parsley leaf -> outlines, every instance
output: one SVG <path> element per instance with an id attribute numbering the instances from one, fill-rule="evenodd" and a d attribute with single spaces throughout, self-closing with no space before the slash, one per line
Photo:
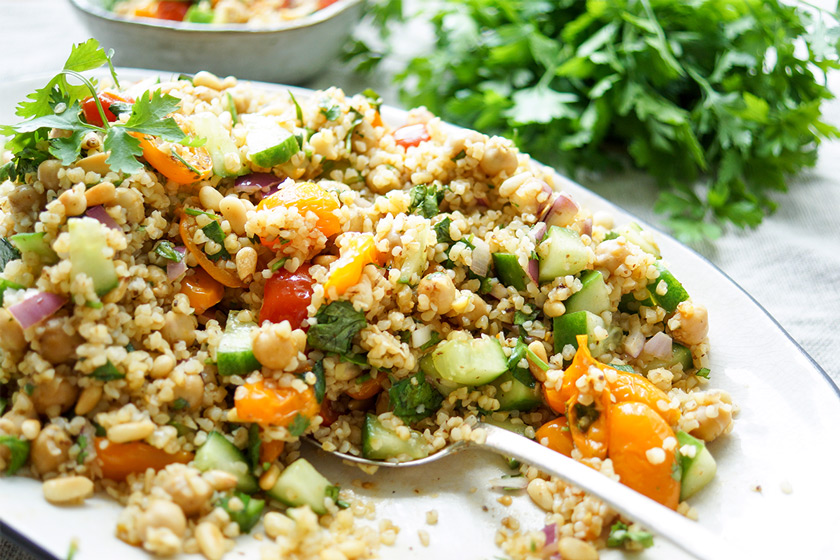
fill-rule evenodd
<path id="1" fill-rule="evenodd" d="M 297 437 L 301 436 L 310 425 L 310 421 L 307 417 L 297 414 L 294 418 L 292 422 L 289 426 L 289 433 L 293 436 Z"/>
<path id="2" fill-rule="evenodd" d="M 434 228 L 437 238 L 437 243 L 452 244 L 453 241 L 450 235 L 450 226 L 452 221 L 448 215 L 442 220 L 435 225 Z"/>
<path id="3" fill-rule="evenodd" d="M 419 372 L 412 376 L 393 384 L 389 391 L 388 395 L 394 414 L 407 423 L 414 423 L 435 413 L 440 407 L 443 401 L 443 396 L 430 384 L 426 380 L 423 372 Z"/>
<path id="4" fill-rule="evenodd" d="M 411 197 L 410 208 L 412 212 L 416 211 L 425 218 L 430 219 L 439 213 L 439 203 L 443 198 L 443 190 L 439 190 L 435 185 L 427 185 L 423 184 L 412 187 L 410 193 Z"/>
<path id="5" fill-rule="evenodd" d="M 6 474 L 13 475 L 24 465 L 29 455 L 30 447 L 30 441 L 20 439 L 16 436 L 8 435 L 0 435 L 0 445 L 7 447 L 10 452 L 11 456 L 7 463 Z"/>
<path id="6" fill-rule="evenodd" d="M 710 375 L 710 369 L 708 368 L 699 368 L 695 374 L 696 376 L 701 377 L 708 379 Z"/>
<path id="7" fill-rule="evenodd" d="M 319 101 L 319 105 L 321 114 L 323 114 L 328 121 L 334 121 L 338 119 L 341 114 L 341 108 L 339 105 L 331 103 L 332 102 L 326 98 Z"/>
<path id="8" fill-rule="evenodd" d="M 607 546 L 611 548 L 616 548 L 621 547 L 629 541 L 637 542 L 647 549 L 653 545 L 653 535 L 643 530 L 629 530 L 627 525 L 620 521 L 616 521 L 610 528 L 610 533 L 607 540 Z"/>
<path id="9" fill-rule="evenodd" d="M 226 249 L 224 245 L 225 235 L 218 221 L 212 221 L 202 228 L 202 230 L 208 239 L 218 244 L 221 248 L 219 251 L 211 255 L 207 253 L 207 257 L 214 262 L 223 259 L 230 259 L 230 254 Z"/>
<path id="10" fill-rule="evenodd" d="M 317 323 L 310 327 L 307 336 L 307 342 L 311 347 L 325 351 L 344 355 L 350 352 L 353 338 L 368 324 L 363 312 L 355 310 L 350 302 L 344 301 L 335 301 L 319 308 L 315 316 Z"/>

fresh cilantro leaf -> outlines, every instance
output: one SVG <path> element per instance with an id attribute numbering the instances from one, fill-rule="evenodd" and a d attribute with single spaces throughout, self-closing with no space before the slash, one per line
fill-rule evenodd
<path id="1" fill-rule="evenodd" d="M 353 339 L 361 330 L 367 326 L 367 321 L 363 312 L 355 310 L 350 302 L 344 301 L 335 301 L 319 308 L 315 316 L 316 324 L 310 327 L 307 336 L 307 343 L 314 348 L 343 355 L 350 352 Z"/>
<path id="2" fill-rule="evenodd" d="M 328 121 L 334 121 L 338 119 L 341 114 L 341 108 L 339 105 L 332 103 L 331 99 L 324 98 L 319 101 L 319 105 L 321 114 L 323 114 Z"/>
<path id="3" fill-rule="evenodd" d="M 90 375 L 94 379 L 105 382 L 125 378 L 125 374 L 121 373 L 109 360 L 102 366 L 97 367 Z"/>
<path id="4" fill-rule="evenodd" d="M 20 251 L 6 238 L 0 238 L 0 273 L 2 273 L 7 263 L 13 260 L 20 259 L 21 255 Z"/>
<path id="5" fill-rule="evenodd" d="M 214 220 L 207 224 L 202 229 L 208 239 L 218 244 L 221 248 L 218 252 L 212 255 L 208 254 L 207 257 L 212 261 L 217 261 L 221 259 L 230 259 L 230 254 L 226 249 L 224 245 L 225 236 L 219 222 Z"/>
<path id="6" fill-rule="evenodd" d="M 297 414 L 294 418 L 292 422 L 289 426 L 289 433 L 293 436 L 297 437 L 301 436 L 310 425 L 310 421 L 307 417 Z"/>
<path id="7" fill-rule="evenodd" d="M 607 546 L 611 548 L 619 548 L 629 541 L 638 543 L 645 548 L 650 548 L 653 544 L 653 535 L 643 530 L 629 530 L 627 525 L 620 521 L 616 521 L 610 528 L 610 533 L 607 540 Z"/>
<path id="8" fill-rule="evenodd" d="M 168 116 L 177 109 L 180 100 L 168 94 L 163 94 L 159 90 L 155 90 L 150 93 L 143 93 L 134 104 L 128 121 L 121 125 L 114 125 L 136 132 L 156 136 L 171 142 L 178 142 L 184 139 L 186 135 L 173 118 Z"/>
<path id="9" fill-rule="evenodd" d="M 51 140 L 50 153 L 61 161 L 62 165 L 69 165 L 79 158 L 81 150 L 81 146 L 87 131 L 83 130 L 76 130 L 68 137 L 59 137 Z"/>
<path id="10" fill-rule="evenodd" d="M 695 374 L 696 376 L 701 377 L 708 379 L 710 375 L 710 369 L 708 368 L 699 368 Z"/>
<path id="11" fill-rule="evenodd" d="M 636 373 L 635 369 L 632 366 L 623 364 L 610 363 L 609 366 L 610 367 L 616 370 L 631 373 Z"/>
<path id="12" fill-rule="evenodd" d="M 390 403 L 393 408 L 393 413 L 407 423 L 414 423 L 435 413 L 440 407 L 443 401 L 443 397 L 432 385 L 427 382 L 423 372 L 419 372 L 414 375 L 393 384 L 388 393 Z"/>
<path id="13" fill-rule="evenodd" d="M 415 211 L 424 217 L 430 219 L 439 213 L 438 205 L 443 198 L 443 191 L 438 189 L 435 185 L 427 185 L 423 184 L 412 187 L 410 192 L 411 198 L 410 211 Z"/>
<path id="14" fill-rule="evenodd" d="M 0 445 L 7 447 L 11 455 L 7 463 L 6 474 L 13 475 L 24 465 L 29 455 L 30 447 L 30 441 L 22 440 L 15 436 L 11 435 L 0 435 Z"/>
<path id="15" fill-rule="evenodd" d="M 366 88 L 361 94 L 366 97 L 372 107 L 379 111 L 383 102 L 382 98 L 377 92 L 370 88 Z"/>
<path id="16" fill-rule="evenodd" d="M 434 228 L 437 238 L 437 243 L 452 244 L 452 239 L 450 235 L 450 228 L 452 221 L 448 215 L 442 220 L 435 225 Z"/>
<path id="17" fill-rule="evenodd" d="M 162 258 L 179 264 L 184 258 L 184 253 L 175 250 L 175 246 L 169 241 L 164 240 L 157 243 L 154 249 L 155 253 Z"/>
<path id="18" fill-rule="evenodd" d="M 104 150 L 110 152 L 106 162 L 112 169 L 117 170 L 130 174 L 136 173 L 143 170 L 143 166 L 137 159 L 142 153 L 139 139 L 131 136 L 125 128 L 113 126 L 109 130 L 104 141 Z"/>

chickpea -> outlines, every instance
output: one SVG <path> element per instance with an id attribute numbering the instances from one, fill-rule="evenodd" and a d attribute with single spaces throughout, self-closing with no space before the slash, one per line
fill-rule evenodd
<path id="1" fill-rule="evenodd" d="M 454 284 L 447 274 L 441 272 L 437 272 L 428 275 L 421 279 L 418 285 L 418 296 L 427 296 L 424 298 L 420 297 L 418 303 L 418 310 L 422 312 L 431 309 L 436 309 L 439 315 L 447 314 L 451 309 L 457 294 Z"/>
<path id="2" fill-rule="evenodd" d="M 87 204 L 85 196 L 74 189 L 66 191 L 59 196 L 58 199 L 64 207 L 66 216 L 77 216 L 83 214 L 87 207 Z"/>
<path id="3" fill-rule="evenodd" d="M 12 353 L 22 352 L 26 347 L 27 343 L 21 326 L 5 308 L 0 308 L 0 348 Z"/>
<path id="4" fill-rule="evenodd" d="M 137 524 L 138 532 L 142 540 L 146 540 L 148 529 L 169 529 L 176 537 L 183 537 L 186 530 L 186 518 L 182 509 L 174 503 L 166 500 L 156 499 L 151 501 L 145 511 L 138 517 Z"/>
<path id="5" fill-rule="evenodd" d="M 36 191 L 35 188 L 29 185 L 18 186 L 7 196 L 14 212 L 28 213 L 34 210 L 40 209 L 44 202 L 43 196 Z"/>
<path id="6" fill-rule="evenodd" d="M 55 159 L 50 159 L 43 162 L 39 165 L 37 173 L 38 179 L 46 188 L 55 190 L 59 184 L 58 173 L 62 166 L 60 161 Z"/>
<path id="7" fill-rule="evenodd" d="M 694 304 L 690 301 L 683 301 L 678 305 L 677 310 L 671 321 L 679 321 L 679 326 L 671 331 L 673 338 L 682 343 L 689 346 L 701 343 L 706 337 L 708 333 L 708 313 L 705 307 Z"/>
<path id="8" fill-rule="evenodd" d="M 44 414 L 48 416 L 56 416 L 66 411 L 75 404 L 78 393 L 78 388 L 70 381 L 64 378 L 55 378 L 49 382 L 37 385 L 32 392 L 31 399 L 36 411 L 40 414 Z"/>
<path id="9" fill-rule="evenodd" d="M 204 392 L 204 382 L 201 375 L 187 375 L 183 386 L 176 386 L 174 393 L 176 399 L 181 398 L 187 402 L 189 408 L 192 409 L 201 404 Z"/>
<path id="10" fill-rule="evenodd" d="M 41 475 L 57 471 L 59 465 L 67 461 L 69 457 L 69 449 L 74 444 L 65 431 L 57 425 L 49 424 L 41 431 L 32 443 L 30 458 L 34 469 Z"/>
<path id="11" fill-rule="evenodd" d="M 475 323 L 489 313 L 490 307 L 480 296 L 473 294 L 471 300 L 473 307 L 472 309 L 462 314 L 463 317 L 472 323 Z"/>
<path id="12" fill-rule="evenodd" d="M 132 189 L 123 187 L 116 188 L 116 200 L 117 204 L 126 210 L 126 216 L 129 224 L 139 224 L 145 218 L 145 214 L 142 197 L 139 193 Z"/>
<path id="13" fill-rule="evenodd" d="M 551 202 L 552 190 L 544 181 L 533 179 L 527 181 L 516 189 L 509 197 L 511 202 L 520 213 L 537 215 L 539 211 L 547 206 Z"/>
<path id="14" fill-rule="evenodd" d="M 84 339 L 77 333 L 67 334 L 63 327 L 66 320 L 59 318 L 52 318 L 47 321 L 44 327 L 36 339 L 40 348 L 41 355 L 52 364 L 59 364 L 69 362 L 75 360 L 76 356 L 76 347 L 83 343 Z"/>
<path id="15" fill-rule="evenodd" d="M 691 413 L 699 425 L 688 433 L 709 443 L 731 429 L 733 409 L 731 398 L 727 393 L 720 391 L 709 391 L 695 395 L 695 400 L 699 407 Z"/>
<path id="16" fill-rule="evenodd" d="M 480 169 L 489 176 L 494 176 L 504 172 L 508 175 L 512 175 L 516 170 L 518 166 L 518 159 L 515 151 L 504 147 L 491 146 L 485 151 L 484 155 L 479 164 Z"/>
<path id="17" fill-rule="evenodd" d="M 210 484 L 206 481 L 197 473 L 186 472 L 177 476 L 171 476 L 167 478 L 163 488 L 172 498 L 173 502 L 178 505 L 186 516 L 193 516 L 201 512 L 202 508 L 208 503 L 214 491 Z"/>
<path id="18" fill-rule="evenodd" d="M 306 334 L 300 329 L 292 330 L 288 320 L 278 324 L 267 324 L 258 330 L 253 342 L 253 351 L 256 358 L 263 366 L 273 369 L 282 370 L 296 367 L 298 353 L 303 351 L 306 343 Z"/>
<path id="19" fill-rule="evenodd" d="M 161 330 L 161 334 L 163 338 L 173 345 L 180 341 L 184 341 L 188 347 L 195 341 L 196 334 L 195 333 L 196 323 L 194 317 L 172 311 L 166 313 L 164 326 Z"/>

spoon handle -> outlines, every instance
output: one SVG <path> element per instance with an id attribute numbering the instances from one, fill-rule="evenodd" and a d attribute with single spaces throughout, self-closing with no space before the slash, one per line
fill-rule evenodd
<path id="1" fill-rule="evenodd" d="M 693 557 L 699 560 L 731 560 L 747 558 L 748 556 L 734 552 L 733 547 L 700 525 L 645 496 L 603 475 L 589 467 L 537 443 L 497 426 L 482 423 L 478 426 L 486 431 L 487 437 L 482 447 L 518 460 L 559 478 L 599 498 L 623 515 L 640 523 L 648 529 L 661 536 Z"/>

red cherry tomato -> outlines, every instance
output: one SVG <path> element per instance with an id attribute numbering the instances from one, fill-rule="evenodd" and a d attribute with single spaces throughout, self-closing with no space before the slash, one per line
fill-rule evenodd
<path id="1" fill-rule="evenodd" d="M 397 144 L 406 148 L 413 146 L 417 146 L 422 142 L 430 140 L 430 137 L 424 124 L 416 124 L 412 125 L 406 125 L 394 131 L 393 136 Z"/>
<path id="2" fill-rule="evenodd" d="M 285 320 L 289 321 L 293 329 L 299 328 L 302 322 L 307 316 L 307 308 L 310 303 L 313 291 L 312 287 L 314 282 L 308 272 L 309 266 L 304 264 L 294 273 L 282 269 L 270 277 L 266 282 L 264 300 L 260 311 L 259 320 L 260 324 L 266 320 L 276 324 Z"/>
<path id="3" fill-rule="evenodd" d="M 162 19 L 182 22 L 191 4 L 190 2 L 174 0 L 161 0 L 158 4 L 156 15 L 158 19 Z"/>
<path id="4" fill-rule="evenodd" d="M 124 98 L 114 93 L 106 92 L 102 92 L 97 95 L 104 110 L 105 116 L 109 122 L 113 122 L 117 120 L 117 116 L 109 110 L 111 106 L 115 102 L 133 104 L 134 100 Z M 103 123 L 96 103 L 92 95 L 83 100 L 82 104 L 82 108 L 85 119 L 89 124 L 102 127 Z"/>

